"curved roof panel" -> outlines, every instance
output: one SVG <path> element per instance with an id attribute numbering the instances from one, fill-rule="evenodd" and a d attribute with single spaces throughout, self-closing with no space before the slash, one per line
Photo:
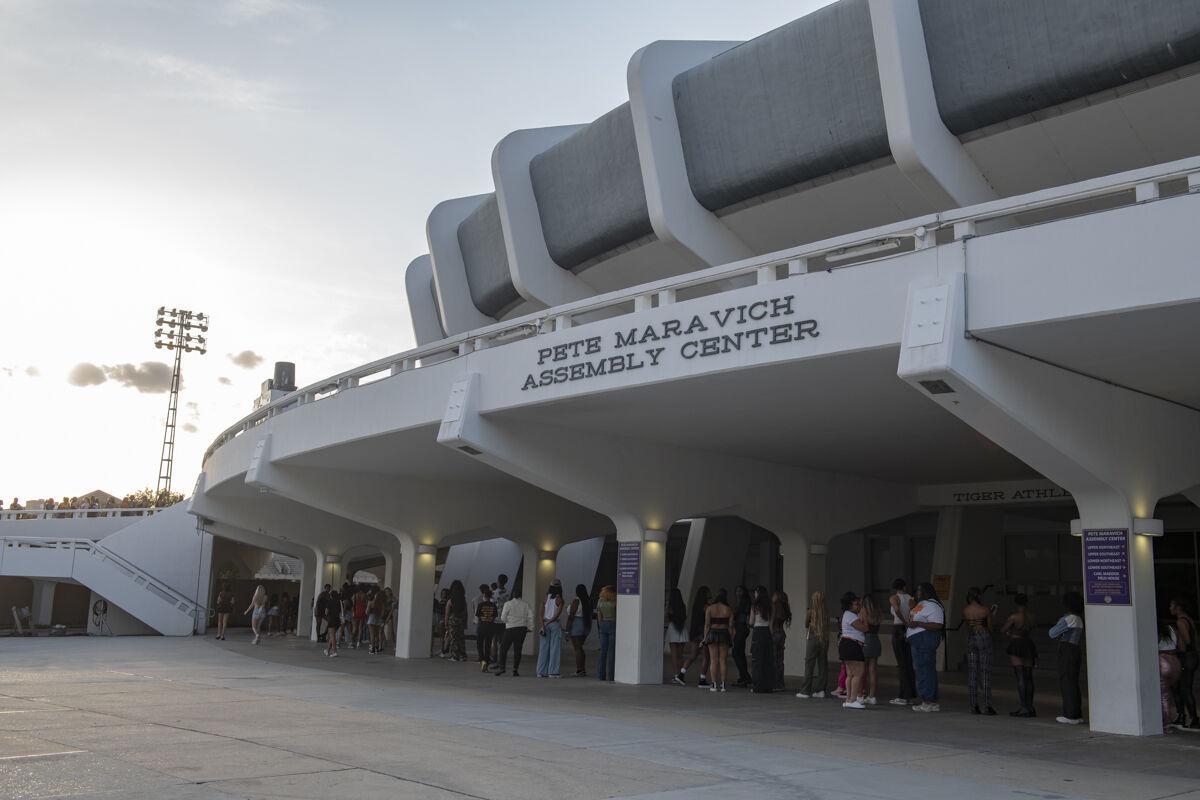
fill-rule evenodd
<path id="1" fill-rule="evenodd" d="M 920 0 L 921 16 L 939 110 L 949 130 L 958 135 L 1119 86 L 1200 60 L 1200 3 L 1195 0 Z"/>
<path id="2" fill-rule="evenodd" d="M 842 169 L 890 155 L 867 0 L 842 0 L 721 54 L 677 76 L 673 84 L 676 110 L 691 189 L 702 205 L 712 211 Z"/>
<path id="3" fill-rule="evenodd" d="M 499 214 L 496 196 L 492 192 L 459 226 L 457 235 L 466 271 L 467 280 L 472 300 L 478 309 L 489 316 L 497 317 L 521 299 L 511 280 L 504 236 Z"/>
<path id="4" fill-rule="evenodd" d="M 558 265 L 574 271 L 596 256 L 652 233 L 629 103 L 625 103 L 533 159 L 530 165 L 531 178 L 548 251 Z"/>

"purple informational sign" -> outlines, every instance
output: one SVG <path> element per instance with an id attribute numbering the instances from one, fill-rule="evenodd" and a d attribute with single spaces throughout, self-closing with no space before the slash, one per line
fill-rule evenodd
<path id="1" fill-rule="evenodd" d="M 1131 605 L 1129 541 L 1129 531 L 1125 529 L 1084 529 L 1083 534 L 1084 589 L 1086 603 L 1101 605 Z"/>
<path id="2" fill-rule="evenodd" d="M 641 542 L 619 542 L 617 558 L 617 593 L 623 595 L 638 595 L 640 591 L 640 576 Z"/>

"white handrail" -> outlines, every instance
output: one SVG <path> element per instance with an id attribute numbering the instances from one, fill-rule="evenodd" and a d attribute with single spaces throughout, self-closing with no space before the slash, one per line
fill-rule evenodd
<path id="1" fill-rule="evenodd" d="M 0 510 L 0 522 L 57 519 L 109 518 L 151 516 L 165 510 L 164 508 L 144 508 L 67 509 L 36 509 Z"/>
<path id="2" fill-rule="evenodd" d="M 10 547 L 18 549 L 30 549 L 81 550 L 100 558 L 114 562 L 137 579 L 157 590 L 154 594 L 165 602 L 169 602 L 182 613 L 193 616 L 206 613 L 207 606 L 190 598 L 108 548 L 97 542 L 82 538 L 0 536 L 0 547 Z M 170 596 L 169 601 L 163 594 Z"/>
<path id="3" fill-rule="evenodd" d="M 676 291 L 724 283 L 718 291 L 730 290 L 729 280 L 749 275 L 761 280 L 774 280 L 785 265 L 788 277 L 804 272 L 807 262 L 835 254 L 852 260 L 854 248 L 895 240 L 919 249 L 933 245 L 938 230 L 951 229 L 956 240 L 976 235 L 976 224 L 1049 208 L 1070 206 L 1080 201 L 1133 191 L 1129 204 L 1157 200 L 1159 184 L 1186 178 L 1188 193 L 1200 192 L 1200 156 L 1152 166 L 915 218 L 904 221 L 598 295 L 467 332 L 365 364 L 293 392 L 251 413 L 220 434 L 204 453 L 203 464 L 225 443 L 276 415 L 305 404 L 335 396 L 387 371 L 392 375 L 427 366 L 428 359 L 448 353 L 457 356 L 571 326 L 576 316 L 618 308 L 633 303 L 633 311 L 673 302 Z M 864 262 L 840 263 L 825 262 L 823 268 L 836 269 L 859 265 Z M 891 249 L 891 254 L 872 260 L 883 261 L 911 251 Z M 1018 219 L 1014 227 L 1026 225 Z"/>

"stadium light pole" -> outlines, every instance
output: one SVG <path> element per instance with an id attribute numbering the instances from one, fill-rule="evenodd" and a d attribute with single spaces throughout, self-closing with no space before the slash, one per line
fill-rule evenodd
<path id="1" fill-rule="evenodd" d="M 170 494 L 181 372 L 181 359 L 184 352 L 206 353 L 207 338 L 203 335 L 208 331 L 209 319 L 206 314 L 183 309 L 159 307 L 156 320 L 155 347 L 174 351 L 174 360 L 159 471 L 152 507 L 156 507 Z"/>

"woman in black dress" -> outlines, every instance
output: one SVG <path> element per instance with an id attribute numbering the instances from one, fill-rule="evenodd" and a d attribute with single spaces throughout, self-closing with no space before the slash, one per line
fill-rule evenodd
<path id="1" fill-rule="evenodd" d="M 772 607 L 770 594 L 765 586 L 760 585 L 753 592 L 750 618 L 751 638 L 751 674 L 752 684 L 751 691 L 755 693 L 771 693 L 775 685 L 775 665 L 774 661 L 771 629 Z"/>
<path id="2" fill-rule="evenodd" d="M 705 611 L 704 639 L 708 644 L 710 663 L 711 692 L 726 692 L 727 663 L 732 642 L 730 627 L 733 610 L 728 604 L 727 591 L 721 587 L 717 592 L 712 602 Z"/>
<path id="3" fill-rule="evenodd" d="M 1016 677 L 1020 709 L 1009 713 L 1015 717 L 1035 717 L 1033 669 L 1037 661 L 1037 650 L 1032 638 L 1032 633 L 1036 625 L 1034 615 L 1027 609 L 1028 599 L 1024 593 L 1017 593 L 1013 599 L 1017 609 L 1008 617 L 1000 632 L 1009 636 L 1009 642 L 1006 649 Z"/>

